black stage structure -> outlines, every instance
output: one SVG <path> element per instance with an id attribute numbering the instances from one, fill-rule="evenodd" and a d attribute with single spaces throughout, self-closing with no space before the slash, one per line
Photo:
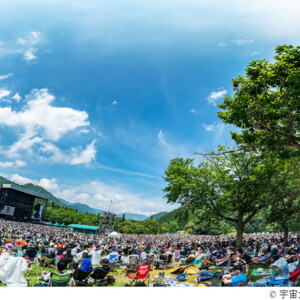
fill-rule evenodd
<path id="1" fill-rule="evenodd" d="M 0 217 L 12 220 L 20 221 L 41 222 L 45 206 L 48 200 L 45 195 L 13 184 L 2 184 L 0 187 Z"/>
<path id="2" fill-rule="evenodd" d="M 102 211 L 100 214 L 100 220 L 99 224 L 98 233 L 103 234 L 107 234 L 113 231 L 114 230 L 115 220 L 115 214 L 109 211 Z"/>

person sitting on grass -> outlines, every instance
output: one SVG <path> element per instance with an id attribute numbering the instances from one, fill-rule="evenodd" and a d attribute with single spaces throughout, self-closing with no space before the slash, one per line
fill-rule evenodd
<path id="1" fill-rule="evenodd" d="M 111 269 L 111 265 L 109 261 L 109 259 L 105 258 L 103 258 L 100 263 L 101 265 L 100 267 L 96 267 L 94 270 L 94 272 L 99 269 L 102 269 L 106 271 L 107 272 L 109 272 Z"/>
<path id="2" fill-rule="evenodd" d="M 262 263 L 269 259 L 271 256 L 271 252 L 268 252 L 266 247 L 262 247 L 261 254 L 260 253 L 258 257 L 256 257 L 252 258 L 252 263 L 255 264 Z"/>
<path id="3" fill-rule="evenodd" d="M 24 276 L 24 271 L 25 273 L 28 269 L 28 261 L 27 261 L 22 257 L 18 257 L 18 253 L 16 248 L 12 248 L 7 251 L 7 252 L 0 256 L 0 281 L 10 287 L 26 287 L 27 285 L 27 281 Z"/>
<path id="4" fill-rule="evenodd" d="M 237 286 L 242 283 L 246 283 L 247 281 L 247 275 L 244 273 L 242 273 L 242 266 L 238 265 L 234 265 L 232 269 L 230 274 L 223 275 L 222 280 L 222 286 L 230 286 L 234 287 Z"/>
<path id="5" fill-rule="evenodd" d="M 82 270 L 84 272 L 89 272 L 93 271 L 92 263 L 91 262 L 90 258 L 86 257 L 85 257 L 78 268 Z"/>
<path id="6" fill-rule="evenodd" d="M 45 287 L 49 286 L 51 276 L 53 272 L 49 272 L 43 271 L 41 274 L 43 282 L 43 283 L 35 285 L 35 287 Z M 68 265 L 64 260 L 59 260 L 56 266 L 56 273 L 62 275 L 71 273 L 68 271 L 64 272 L 66 269 Z M 74 279 L 73 281 L 73 277 L 70 281 L 69 285 L 74 286 L 76 285 Z"/>
<path id="7" fill-rule="evenodd" d="M 231 264 L 232 266 L 239 265 L 243 267 L 245 267 L 246 263 L 245 260 L 243 260 L 240 256 L 236 254 L 232 254 L 230 260 L 231 260 Z"/>
<path id="8" fill-rule="evenodd" d="M 98 265 L 100 264 L 101 256 L 101 249 L 99 245 L 97 245 L 94 249 L 90 251 L 91 257 L 92 255 L 91 262 L 92 260 L 92 265 Z"/>

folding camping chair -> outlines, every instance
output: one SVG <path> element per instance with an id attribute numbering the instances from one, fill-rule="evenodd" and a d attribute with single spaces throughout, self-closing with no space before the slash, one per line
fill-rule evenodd
<path id="1" fill-rule="evenodd" d="M 289 279 L 291 283 L 292 286 L 297 286 L 298 281 L 300 281 L 300 269 L 299 269 L 295 271 L 291 273 L 290 272 L 290 277 Z"/>
<path id="2" fill-rule="evenodd" d="M 118 263 L 119 255 L 117 254 L 110 254 L 109 257 L 110 266 L 113 268 L 117 267 Z"/>
<path id="3" fill-rule="evenodd" d="M 51 258 L 49 257 L 45 257 L 45 256 L 41 258 L 40 262 L 40 266 L 44 266 L 46 267 L 50 265 L 55 265 L 55 257 Z"/>
<path id="4" fill-rule="evenodd" d="M 220 259 L 216 259 L 216 261 L 215 265 L 218 267 L 229 265 L 228 264 L 230 258 L 230 254 L 227 254 L 226 256 Z"/>
<path id="5" fill-rule="evenodd" d="M 172 267 L 171 266 L 173 254 L 168 254 L 164 260 L 162 262 L 162 266 L 164 269 L 168 269 Z"/>
<path id="6" fill-rule="evenodd" d="M 135 283 L 141 282 L 145 284 L 145 283 L 148 278 L 148 285 L 146 286 L 149 286 L 149 276 L 150 266 L 149 264 L 147 265 L 138 265 L 137 268 L 137 272 L 135 273 L 128 273 L 127 271 L 127 276 L 129 280 L 130 280 L 129 285 L 131 285 Z"/>
<path id="7" fill-rule="evenodd" d="M 137 255 L 130 255 L 128 256 L 129 260 L 129 263 L 127 267 L 127 271 L 135 272 L 137 271 L 138 257 Z"/>
<path id="8" fill-rule="evenodd" d="M 110 270 L 111 269 L 105 269 L 101 267 L 97 268 L 96 268 L 92 274 L 89 276 L 94 279 L 94 284 L 98 286 L 105 285 L 105 286 L 108 285 L 108 281 L 106 280 L 105 279 Z"/>
<path id="9" fill-rule="evenodd" d="M 90 275 L 91 272 L 84 272 L 84 271 L 80 269 L 76 269 L 73 273 L 73 275 L 72 275 L 74 280 L 76 284 L 77 285 L 82 286 L 82 285 L 84 286 L 88 284 L 88 280 L 87 280 L 89 275 Z"/>
<path id="10" fill-rule="evenodd" d="M 66 287 L 69 283 L 72 277 L 72 275 L 71 273 L 61 274 L 55 273 L 51 273 L 50 279 L 49 282 L 49 286 L 52 287 Z"/>
<path id="11" fill-rule="evenodd" d="M 291 281 L 290 283 L 290 278 L 288 266 L 287 264 L 283 266 L 283 275 L 278 275 L 269 277 L 269 278 L 266 283 L 267 286 L 278 287 L 287 287 L 292 285 Z"/>

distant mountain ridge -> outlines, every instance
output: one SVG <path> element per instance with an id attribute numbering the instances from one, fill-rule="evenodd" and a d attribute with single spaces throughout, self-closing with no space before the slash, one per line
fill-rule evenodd
<path id="1" fill-rule="evenodd" d="M 169 212 L 166 211 L 162 212 L 152 215 L 151 216 L 147 218 L 147 220 L 152 218 L 156 220 L 160 219 L 162 217 L 168 213 Z"/>
<path id="2" fill-rule="evenodd" d="M 122 218 L 124 214 L 125 216 L 125 218 L 130 220 L 143 221 L 147 219 L 148 217 L 148 216 L 141 214 L 125 213 L 121 213 L 116 215 L 117 217 Z"/>
<path id="3" fill-rule="evenodd" d="M 58 198 L 41 186 L 32 184 L 33 183 L 29 183 L 22 185 L 18 184 L 5 178 L 1 176 L 0 177 L 0 184 L 13 184 L 45 195 L 48 199 L 49 203 L 53 203 L 60 206 L 71 208 L 83 213 L 98 214 L 102 211 L 101 209 L 97 209 L 89 206 L 89 205 L 81 203 L 72 203 L 68 201 L 61 198 Z M 116 214 L 117 217 L 122 218 L 125 214 L 125 218 L 131 220 L 141 221 L 145 220 L 149 218 L 148 216 L 142 214 L 124 213 L 119 213 L 121 214 Z M 163 213 L 160 213 L 153 216 L 155 216 Z"/>
<path id="4" fill-rule="evenodd" d="M 86 204 L 80 203 L 72 203 L 65 200 L 61 198 L 58 198 L 59 201 L 80 212 L 94 214 L 98 214 L 103 210 L 93 208 Z"/>

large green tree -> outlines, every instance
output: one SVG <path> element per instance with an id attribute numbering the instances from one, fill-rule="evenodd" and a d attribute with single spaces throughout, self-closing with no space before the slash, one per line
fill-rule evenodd
<path id="1" fill-rule="evenodd" d="M 289 230 L 299 230 L 299 226 L 294 226 L 298 223 L 299 225 L 300 210 L 300 206 L 299 187 L 293 189 L 294 192 L 290 194 L 283 198 L 273 202 L 268 214 L 267 217 L 268 222 L 272 223 L 277 223 L 280 229 L 284 232 L 284 237 L 286 241 L 288 238 Z M 291 187 L 286 187 L 289 188 Z"/>
<path id="2" fill-rule="evenodd" d="M 258 151 L 255 152 L 246 150 L 235 152 L 221 147 L 222 155 L 205 155 L 205 160 L 197 166 L 194 165 L 194 160 L 178 158 L 171 160 L 170 164 L 165 172 L 165 179 L 168 184 L 164 191 L 167 199 L 169 203 L 178 203 L 190 208 L 193 211 L 199 208 L 207 212 L 201 215 L 206 219 L 213 218 L 229 221 L 235 224 L 237 232 L 237 245 L 242 243 L 245 225 L 249 223 L 257 213 L 274 202 L 284 198 L 295 191 L 285 187 L 291 182 L 298 180 L 299 176 L 295 176 L 299 171 L 299 164 L 295 165 L 292 169 L 287 160 L 283 160 L 273 156 L 264 155 Z"/>
<path id="3" fill-rule="evenodd" d="M 251 62 L 246 69 L 246 74 L 243 76 L 239 76 L 232 81 L 235 94 L 231 97 L 225 97 L 223 102 L 218 106 L 225 111 L 218 112 L 218 116 L 226 123 L 233 124 L 243 130 L 238 133 L 233 131 L 232 136 L 235 141 L 243 146 L 262 146 L 274 150 L 282 152 L 295 152 L 298 154 L 300 150 L 300 47 L 296 47 L 284 45 L 276 47 L 276 55 L 273 62 L 269 62 L 265 60 L 260 60 Z"/>

